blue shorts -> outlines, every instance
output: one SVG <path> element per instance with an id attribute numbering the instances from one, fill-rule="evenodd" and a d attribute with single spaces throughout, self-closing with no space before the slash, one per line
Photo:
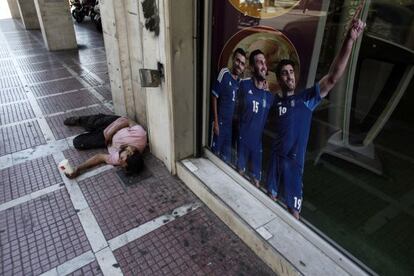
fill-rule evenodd
<path id="1" fill-rule="evenodd" d="M 302 168 L 298 165 L 296 161 L 290 158 L 286 157 L 278 156 L 273 152 L 269 164 L 267 179 L 267 188 L 269 193 L 274 197 L 278 197 L 282 198 L 285 202 L 288 208 L 295 210 L 300 212 L 302 204 Z"/>
<path id="2" fill-rule="evenodd" d="M 258 144 L 252 145 L 248 145 L 244 143 L 239 140 L 238 151 L 238 156 L 237 165 L 238 169 L 244 172 L 245 172 L 249 163 L 250 160 L 251 164 L 251 171 L 252 175 L 255 179 L 260 181 L 261 179 L 262 157 L 262 145 L 256 145 Z"/>
<path id="3" fill-rule="evenodd" d="M 213 152 L 226 162 L 231 162 L 232 132 L 232 127 L 231 123 L 229 124 L 224 124 L 220 123 L 219 128 L 219 134 L 218 136 L 214 134 L 213 133 L 212 145 L 211 147 Z"/>

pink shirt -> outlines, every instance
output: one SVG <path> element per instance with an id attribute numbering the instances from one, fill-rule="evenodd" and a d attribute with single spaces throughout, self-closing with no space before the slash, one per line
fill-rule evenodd
<path id="1" fill-rule="evenodd" d="M 112 138 L 112 143 L 108 147 L 109 157 L 106 162 L 112 165 L 119 165 L 119 152 L 122 146 L 133 146 L 137 148 L 141 153 L 146 146 L 147 142 L 147 134 L 145 130 L 139 125 L 135 125 L 131 127 L 125 127 L 119 130 L 114 134 Z M 128 125 L 128 119 L 124 117 L 120 117 L 106 128 L 104 131 L 104 136 L 113 129 L 119 127 L 119 125 Z"/>

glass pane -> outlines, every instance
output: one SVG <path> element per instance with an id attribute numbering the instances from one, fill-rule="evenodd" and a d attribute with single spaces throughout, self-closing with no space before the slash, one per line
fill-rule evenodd
<path id="1" fill-rule="evenodd" d="M 291 212 L 297 211 L 316 228 L 377 273 L 386 274 L 411 275 L 414 271 L 413 259 L 414 229 L 414 147 L 414 118 L 412 109 L 414 85 L 414 0 L 373 0 L 365 2 L 361 15 L 367 23 L 364 33 L 354 47 L 344 74 L 333 90 L 320 102 L 314 100 L 315 83 L 328 73 L 331 64 L 341 47 L 349 23 L 360 1 L 346 0 L 269 1 L 263 0 L 214 0 L 213 6 L 211 52 L 211 86 L 209 147 L 216 154 L 260 189 L 273 197 L 276 204 L 282 204 Z M 281 85 L 276 77 L 278 65 L 284 58 L 293 61 L 294 98 L 281 94 Z M 262 57 L 249 61 L 250 55 L 258 49 L 263 53 Z M 267 72 L 261 75 L 260 63 L 263 59 Z M 283 122 L 277 118 L 284 114 L 291 116 Z M 265 82 L 255 82 L 261 76 Z M 289 110 L 299 110 L 292 116 Z M 303 95 L 312 95 L 304 101 Z M 304 106 L 310 110 L 305 113 Z"/>

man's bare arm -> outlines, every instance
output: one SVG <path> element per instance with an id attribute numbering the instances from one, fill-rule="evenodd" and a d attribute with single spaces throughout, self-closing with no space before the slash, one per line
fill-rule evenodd
<path id="1" fill-rule="evenodd" d="M 335 85 L 342 76 L 344 72 L 346 67 L 352 50 L 353 44 L 364 30 L 366 24 L 359 19 L 358 18 L 364 4 L 364 0 L 357 9 L 349 27 L 347 34 L 340 50 L 338 54 L 331 65 L 328 74 L 323 77 L 319 82 L 320 86 L 320 93 L 321 97 L 326 97 L 330 91 Z"/>
<path id="2" fill-rule="evenodd" d="M 112 140 L 112 137 L 121 129 L 126 127 L 130 127 L 138 124 L 128 118 L 124 117 L 121 117 L 119 118 L 108 126 L 104 131 L 104 135 L 106 144 L 110 144 Z"/>
<path id="3" fill-rule="evenodd" d="M 213 130 L 216 135 L 219 135 L 219 127 L 218 120 L 217 103 L 217 97 L 213 95 L 212 97 L 211 95 L 212 109 L 213 107 L 214 121 Z"/>
<path id="4" fill-rule="evenodd" d="M 107 158 L 109 158 L 109 155 L 107 154 L 96 154 L 84 162 L 74 168 L 74 172 L 71 174 L 66 174 L 67 177 L 71 179 L 72 179 L 78 176 L 84 171 L 88 169 L 96 166 L 103 163 L 106 163 Z"/>

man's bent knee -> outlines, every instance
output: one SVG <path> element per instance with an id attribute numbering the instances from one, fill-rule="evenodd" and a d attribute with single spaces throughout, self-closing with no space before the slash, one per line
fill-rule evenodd
<path id="1" fill-rule="evenodd" d="M 74 147 L 79 150 L 87 149 L 85 147 L 85 146 L 84 142 L 82 138 L 78 136 L 74 138 L 73 143 Z"/>

